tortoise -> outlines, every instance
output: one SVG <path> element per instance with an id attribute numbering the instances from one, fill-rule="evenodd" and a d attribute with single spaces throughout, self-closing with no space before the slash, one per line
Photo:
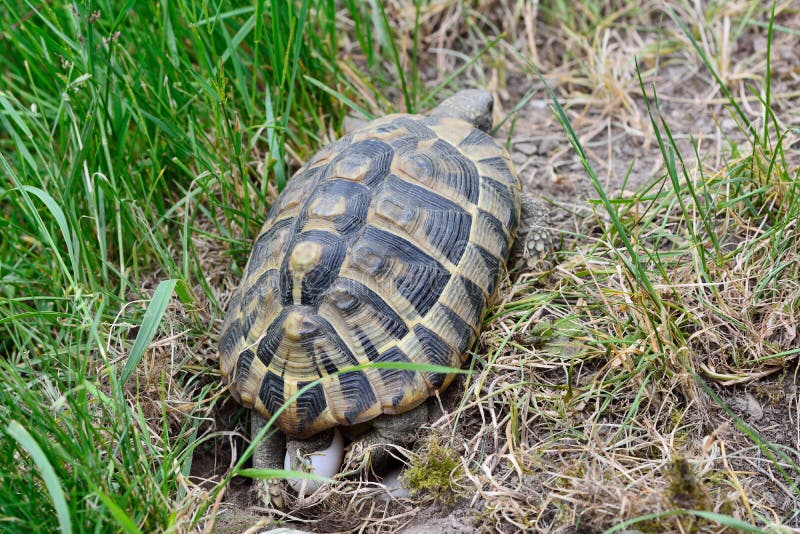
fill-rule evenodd
<path id="1" fill-rule="evenodd" d="M 552 249 L 553 242 L 542 203 L 524 191 L 506 150 L 487 133 L 492 127 L 493 95 L 485 90 L 461 90 L 424 115 L 394 114 L 380 118 L 324 147 L 296 172 L 273 204 L 256 239 L 240 285 L 231 297 L 219 342 L 221 373 L 235 399 L 253 411 L 253 434 L 297 391 L 318 380 L 279 414 L 277 424 L 288 444 L 277 434 L 266 440 L 254 457 L 255 467 L 280 468 L 284 461 L 283 449 L 320 448 L 331 442 L 332 428 L 359 428 L 371 421 L 371 430 L 361 438 L 366 443 L 390 441 L 412 434 L 426 416 L 426 400 L 452 383 L 454 373 L 378 368 L 345 369 L 370 362 L 416 362 L 456 368 L 462 366 L 478 335 L 485 312 L 494 297 L 510 258 L 533 265 Z M 272 486 L 272 500 L 281 500 Z"/>

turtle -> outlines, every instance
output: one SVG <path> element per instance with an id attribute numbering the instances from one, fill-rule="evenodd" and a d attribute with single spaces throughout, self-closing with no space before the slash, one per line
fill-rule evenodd
<path id="1" fill-rule="evenodd" d="M 464 89 L 446 99 L 426 114 L 391 114 L 370 122 L 321 149 L 293 175 L 269 210 L 246 265 L 241 283 L 231 296 L 219 340 L 220 369 L 234 399 L 253 410 L 253 436 L 276 412 L 279 432 L 264 441 L 252 458 L 255 468 L 281 468 L 286 460 L 294 467 L 297 450 L 325 448 L 333 438 L 332 429 L 360 429 L 362 443 L 395 442 L 414 435 L 426 416 L 426 401 L 451 383 L 456 373 L 440 372 L 442 367 L 459 368 L 464 364 L 510 262 L 533 266 L 555 248 L 544 202 L 525 191 L 506 150 L 491 137 L 494 96 L 483 89 Z M 433 371 L 363 366 L 375 362 L 412 362 L 440 366 Z M 281 492 L 272 484 L 262 496 L 266 502 L 281 503 Z M 305 391 L 279 411 L 299 390 Z"/>

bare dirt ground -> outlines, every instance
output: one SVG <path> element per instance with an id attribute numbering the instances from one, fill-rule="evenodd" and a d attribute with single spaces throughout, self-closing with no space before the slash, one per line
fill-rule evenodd
<path id="1" fill-rule="evenodd" d="M 596 395 L 586 394 L 620 363 L 612 357 L 588 357 L 582 340 L 556 340 L 561 357 L 553 362 L 537 342 L 536 322 L 558 321 L 560 312 L 545 299 L 520 330 L 513 315 L 490 320 L 475 351 L 482 363 L 470 378 L 458 380 L 441 399 L 443 411 L 426 430 L 457 455 L 462 468 L 455 470 L 449 495 L 416 494 L 411 498 L 394 498 L 376 481 L 346 480 L 298 501 L 283 519 L 297 528 L 315 531 L 445 532 L 514 531 L 599 532 L 626 519 L 675 507 L 708 510 L 747 521 L 790 521 L 798 528 L 797 493 L 708 392 L 684 389 L 684 377 L 662 377 L 659 388 L 649 383 Z M 703 169 L 719 170 L 735 148 L 749 142 L 731 115 L 720 90 L 675 22 L 657 5 L 606 13 L 613 22 L 598 23 L 594 33 L 577 34 L 536 10 L 536 3 L 485 3 L 484 17 L 508 34 L 506 47 L 513 47 L 536 64 L 555 91 L 609 197 L 629 198 L 648 184 L 663 184 L 663 161 L 640 90 L 634 59 L 638 60 L 649 95 L 658 94 L 660 109 L 690 166 L 697 167 L 691 141 L 696 140 Z M 535 88 L 534 94 L 497 136 L 511 136 L 510 154 L 527 186 L 551 203 L 554 226 L 563 233 L 563 250 L 573 251 L 596 239 L 597 220 L 605 220 L 593 186 L 555 116 L 541 81 L 506 48 L 500 47 L 464 73 L 464 84 L 478 83 L 496 90 L 502 109 L 508 112 Z M 739 25 L 751 4 L 691 6 L 678 10 L 678 16 L 695 30 L 728 87 L 754 121 L 763 113 L 756 95 L 765 71 L 766 29 L 758 24 Z M 709 388 L 744 422 L 768 440 L 788 450 L 800 451 L 800 385 L 796 358 L 784 366 L 733 384 L 712 380 Z M 776 23 L 788 29 L 774 34 L 772 104 L 786 131 L 800 126 L 800 76 L 795 55 L 800 48 L 800 6 L 780 3 Z M 267 529 L 268 519 L 255 526 L 263 511 L 253 505 L 247 480 L 234 480 L 216 510 L 215 532 Z M 431 15 L 430 49 L 441 43 L 469 53 L 471 35 L 462 21 L 475 16 L 445 1 Z M 218 480 L 242 448 L 242 438 L 230 436 L 216 440 L 197 454 L 191 475 L 207 481 Z M 506 285 L 501 310 L 535 297 L 538 291 L 556 291 L 577 264 L 564 254 L 551 274 L 533 285 Z M 226 400 L 214 415 L 217 428 L 246 434 L 240 409 Z M 647 531 L 723 531 L 699 520 L 645 523 Z M 451 55 L 430 50 L 426 56 L 435 79 L 453 65 Z M 431 457 L 431 444 L 420 438 L 415 458 Z M 621 341 L 617 351 L 636 350 Z M 585 393 L 572 397 L 567 385 Z M 632 405 L 637 405 L 635 424 L 630 418 Z M 797 320 L 786 326 L 797 335 Z M 760 8 L 753 20 L 766 21 Z"/>

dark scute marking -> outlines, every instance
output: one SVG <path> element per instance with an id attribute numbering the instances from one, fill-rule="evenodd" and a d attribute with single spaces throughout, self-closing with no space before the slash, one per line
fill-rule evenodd
<path id="1" fill-rule="evenodd" d="M 378 369 L 387 390 L 397 392 L 391 399 L 392 406 L 398 406 L 404 395 L 406 386 L 412 383 L 414 379 L 415 371 L 396 369 Z M 409 363 L 410 361 L 406 354 L 399 348 L 395 346 L 388 349 L 370 361 L 377 362 L 402 362 Z"/>
<path id="2" fill-rule="evenodd" d="M 444 141 L 436 141 L 430 152 L 416 152 L 407 155 L 407 162 L 400 163 L 403 170 L 413 178 L 426 184 L 433 188 L 447 187 L 465 198 L 472 203 L 476 203 L 478 198 L 480 177 L 473 163 Z"/>
<path id="3" fill-rule="evenodd" d="M 318 263 L 304 274 L 302 281 L 301 305 L 317 306 L 324 293 L 338 276 L 339 270 L 343 262 L 347 248 L 347 243 L 342 237 L 332 233 L 319 230 L 313 230 L 302 233 L 297 243 L 309 241 L 323 244 L 322 254 Z M 284 262 L 288 262 L 289 255 L 288 253 Z"/>
<path id="4" fill-rule="evenodd" d="M 372 361 L 377 362 L 394 362 L 409 363 L 410 361 L 407 355 L 398 347 L 393 346 L 379 355 Z M 383 375 L 383 371 L 391 372 L 398 371 L 394 369 L 382 369 L 381 372 Z M 413 375 L 414 371 L 402 371 Z"/>
<path id="5" fill-rule="evenodd" d="M 453 347 L 463 359 L 463 355 L 469 350 L 472 339 L 475 332 L 472 326 L 468 324 L 452 310 L 446 306 L 442 306 L 442 312 L 448 319 L 450 326 L 455 334 L 457 341 Z"/>
<path id="6" fill-rule="evenodd" d="M 346 303 L 346 306 L 341 306 L 337 303 L 337 307 L 347 316 L 355 315 L 365 307 L 369 308 L 369 312 L 380 325 L 392 336 L 397 339 L 404 337 L 408 331 L 407 325 L 400 316 L 383 298 L 363 284 L 351 279 L 342 278 L 334 285 L 338 288 L 336 301 Z"/>
<path id="7" fill-rule="evenodd" d="M 425 125 L 422 121 L 411 117 L 398 117 L 391 122 L 407 130 L 410 134 L 419 140 L 425 140 L 432 139 L 437 137 L 436 133 Z"/>
<path id="8" fill-rule="evenodd" d="M 378 134 L 388 134 L 398 130 L 401 127 L 397 123 L 397 121 L 392 121 L 381 125 L 375 128 L 375 132 Z"/>
<path id="9" fill-rule="evenodd" d="M 497 144 L 492 137 L 480 129 L 474 128 L 470 132 L 467 137 L 463 139 L 459 145 L 461 147 L 465 147 L 479 145 L 497 146 Z"/>
<path id="10" fill-rule="evenodd" d="M 337 163 L 350 162 L 366 162 L 370 165 L 360 182 L 371 188 L 373 188 L 379 184 L 388 173 L 394 154 L 393 148 L 388 144 L 377 139 L 366 139 L 352 144 L 343 149 L 330 164 L 329 169 L 334 169 Z"/>
<path id="11" fill-rule="evenodd" d="M 425 139 L 429 135 L 434 135 L 434 133 L 426 128 L 422 130 L 418 122 L 408 118 L 400 118 L 380 126 L 375 129 L 375 133 L 380 136 L 392 133 L 402 129 L 404 134 L 396 135 L 384 141 L 389 143 L 395 151 L 396 155 L 405 154 L 416 150 L 420 137 L 419 132 Z M 403 124 L 411 126 L 411 128 L 406 128 Z M 418 134 L 415 134 L 413 130 L 417 130 Z"/>
<path id="12" fill-rule="evenodd" d="M 500 256 L 507 259 L 509 250 L 508 246 L 508 242 L 503 225 L 500 220 L 490 213 L 479 208 L 478 215 L 479 219 L 484 222 L 487 227 L 494 233 L 497 240 L 501 245 L 501 249 Z"/>
<path id="13" fill-rule="evenodd" d="M 339 375 L 339 381 L 345 404 L 350 407 L 345 412 L 345 417 L 349 424 L 355 423 L 358 416 L 376 402 L 375 394 L 367 376 L 363 371 L 353 371 Z"/>
<path id="14" fill-rule="evenodd" d="M 309 315 L 309 317 L 316 327 L 314 336 L 307 337 L 300 340 L 301 345 L 310 358 L 314 358 L 319 357 L 328 374 L 336 373 L 339 369 L 328 351 L 318 348 L 320 345 L 335 348 L 337 352 L 343 356 L 347 365 L 357 365 L 359 362 L 345 342 L 341 338 L 330 323 L 315 313 Z M 315 343 L 322 340 L 320 344 Z"/>
<path id="15" fill-rule="evenodd" d="M 419 143 L 419 138 L 412 135 L 407 135 L 398 137 L 388 140 L 398 156 L 408 154 L 416 151 Z"/>
<path id="16" fill-rule="evenodd" d="M 482 184 L 484 187 L 491 188 L 507 207 L 509 214 L 509 220 L 505 222 L 510 233 L 514 233 L 516 230 L 519 222 L 517 217 L 517 213 L 514 204 L 513 197 L 507 186 L 490 177 L 482 176 Z"/>
<path id="17" fill-rule="evenodd" d="M 369 243 L 381 247 L 386 251 L 386 255 L 392 258 L 395 258 L 405 263 L 416 263 L 435 266 L 444 269 L 435 259 L 429 256 L 411 243 L 401 237 L 371 225 L 366 227 L 362 238 L 362 242 Z"/>
<path id="18" fill-rule="evenodd" d="M 448 345 L 439 335 L 427 328 L 421 325 L 414 326 L 414 332 L 423 348 L 425 356 L 429 363 L 444 366 L 450 366 L 454 349 Z M 447 375 L 444 373 L 433 372 L 435 373 L 426 373 L 431 384 L 436 388 L 441 387 Z"/>
<path id="19" fill-rule="evenodd" d="M 451 363 L 451 357 L 453 350 L 439 335 L 426 327 L 418 324 L 414 328 L 414 332 L 425 352 L 425 356 L 429 363 L 442 366 L 449 366 Z"/>
<path id="20" fill-rule="evenodd" d="M 310 169 L 307 167 L 303 167 L 288 181 L 278 197 L 272 204 L 267 214 L 266 221 L 270 221 L 278 216 L 286 206 L 290 197 L 306 187 L 310 181 L 313 189 L 313 183 L 320 178 L 321 174 L 319 169 Z"/>
<path id="21" fill-rule="evenodd" d="M 268 371 L 262 381 L 259 392 L 259 397 L 269 413 L 274 415 L 284 402 L 284 382 L 281 376 Z"/>
<path id="22" fill-rule="evenodd" d="M 258 316 L 263 310 L 263 302 L 269 291 L 276 295 L 279 290 L 280 285 L 279 276 L 279 271 L 275 269 L 270 269 L 262 274 L 256 281 L 247 291 L 244 301 L 248 303 L 254 302 L 257 303 L 246 317 L 242 325 L 241 336 L 243 338 L 247 337 L 253 324 Z"/>
<path id="23" fill-rule="evenodd" d="M 242 324 L 242 338 L 246 338 L 250 331 L 254 323 L 258 316 L 261 307 L 256 306 L 248 313 L 244 316 Z"/>
<path id="24" fill-rule="evenodd" d="M 313 422 L 327 407 L 327 402 L 322 385 L 317 383 L 297 398 L 296 404 L 300 430 L 302 432 L 305 426 Z M 312 382 L 298 382 L 298 391 Z"/>
<path id="25" fill-rule="evenodd" d="M 272 359 L 283 338 L 282 326 L 288 311 L 285 308 L 272 322 L 268 327 L 264 335 L 261 339 L 256 350 L 256 355 L 265 367 L 269 367 Z"/>
<path id="26" fill-rule="evenodd" d="M 277 217 L 279 211 L 281 207 L 277 201 L 274 201 L 271 205 L 267 213 L 265 220 L 268 221 L 276 217 Z"/>
<path id="27" fill-rule="evenodd" d="M 363 331 L 359 326 L 353 326 L 353 332 L 356 338 L 361 345 L 363 349 L 365 354 L 369 361 L 374 361 L 378 358 L 379 354 L 377 350 L 370 339 Z"/>
<path id="28" fill-rule="evenodd" d="M 319 358 L 323 365 L 328 375 L 336 373 L 339 369 L 332 360 L 329 353 L 327 351 L 321 350 L 318 354 Z"/>
<path id="29" fill-rule="evenodd" d="M 416 152 L 407 155 L 407 160 L 409 164 L 402 162 L 402 168 L 416 179 L 429 184 L 437 182 L 441 178 L 437 173 L 437 169 L 434 163 L 432 155 L 425 152 Z"/>
<path id="30" fill-rule="evenodd" d="M 438 299 L 449 279 L 450 273 L 444 270 L 438 270 L 422 265 L 413 265 L 404 276 L 395 277 L 395 285 L 398 291 L 413 305 L 420 316 L 425 316 Z"/>
<path id="31" fill-rule="evenodd" d="M 228 324 L 226 329 L 221 335 L 219 341 L 219 349 L 221 354 L 226 355 L 232 354 L 239 341 L 242 339 L 241 330 L 241 323 L 237 320 L 233 320 Z M 232 307 L 228 312 L 231 313 L 233 309 Z"/>
<path id="32" fill-rule="evenodd" d="M 476 203 L 478 199 L 480 176 L 473 162 L 460 153 L 457 149 L 445 141 L 440 140 L 433 143 L 432 152 L 436 157 L 433 162 L 435 167 L 437 176 L 455 190 L 459 192 L 471 202 Z"/>
<path id="33" fill-rule="evenodd" d="M 285 306 L 294 304 L 293 299 L 294 280 L 289 268 L 289 262 L 291 258 L 291 252 L 300 240 L 303 239 L 304 234 L 296 232 L 304 226 L 307 220 L 307 212 L 304 208 L 299 217 L 296 218 L 295 227 L 295 233 L 292 237 L 289 243 L 282 252 L 283 256 L 280 271 L 280 288 L 281 303 Z"/>
<path id="34" fill-rule="evenodd" d="M 366 222 L 371 198 L 371 191 L 366 185 L 348 180 L 334 179 L 325 182 L 315 191 L 307 204 L 309 206 L 319 199 L 335 204 L 340 198 L 344 198 L 346 202 L 345 213 L 334 216 L 332 220 L 337 231 L 345 240 L 352 240 Z"/>
<path id="35" fill-rule="evenodd" d="M 287 218 L 276 222 L 270 227 L 257 237 L 251 252 L 248 268 L 247 276 L 250 276 L 256 270 L 266 262 L 269 256 L 274 253 L 282 253 L 283 250 L 274 251 L 275 239 L 276 235 L 285 229 L 297 222 L 297 218 Z"/>
<path id="36" fill-rule="evenodd" d="M 426 188 L 418 186 L 403 179 L 395 175 L 391 174 L 387 178 L 381 192 L 381 196 L 387 196 L 408 206 L 412 206 L 427 211 L 453 211 L 467 213 L 464 209 L 456 203 Z"/>
<path id="37" fill-rule="evenodd" d="M 487 300 L 483 291 L 473 282 L 464 276 L 459 276 L 460 282 L 464 285 L 468 302 L 464 306 L 468 305 L 469 312 L 468 316 L 468 320 L 471 326 L 476 330 L 481 320 L 487 304 Z"/>
<path id="38" fill-rule="evenodd" d="M 280 272 L 280 292 L 281 304 L 285 306 L 292 305 L 293 303 L 293 290 L 294 282 L 292 277 L 288 270 L 288 260 L 285 256 Z"/>
<path id="39" fill-rule="evenodd" d="M 489 273 L 489 287 L 485 288 L 488 295 L 493 295 L 497 286 L 500 269 L 500 260 L 482 247 L 475 245 L 474 246 L 477 252 L 484 262 Z"/>
<path id="40" fill-rule="evenodd" d="M 277 269 L 269 269 L 260 275 L 258 279 L 253 284 L 246 292 L 245 302 L 251 302 L 256 299 L 261 300 L 270 292 L 277 290 L 278 286 L 278 280 L 279 273 Z"/>
<path id="41" fill-rule="evenodd" d="M 425 230 L 429 242 L 453 263 L 458 263 L 470 238 L 471 216 L 459 205 L 431 191 L 408 182 L 394 175 L 390 175 L 385 182 L 383 193 L 419 210 L 426 211 L 428 215 Z"/>
<path id="42" fill-rule="evenodd" d="M 459 262 L 470 239 L 471 217 L 468 213 L 449 211 L 435 211 L 430 213 L 426 222 L 425 231 L 431 244 L 439 250 L 455 265 Z"/>
<path id="43" fill-rule="evenodd" d="M 241 288 L 237 288 L 234 292 L 229 301 L 227 309 L 229 313 L 233 313 L 237 310 L 241 303 Z"/>
<path id="44" fill-rule="evenodd" d="M 252 361 L 255 355 L 251 350 L 248 349 L 241 352 L 237 360 L 236 367 L 236 371 L 234 376 L 235 384 L 239 387 L 247 381 Z"/>
<path id="45" fill-rule="evenodd" d="M 482 164 L 491 167 L 501 174 L 508 183 L 514 183 L 516 180 L 506 161 L 501 156 L 496 156 L 494 157 L 486 158 L 478 161 Z"/>
<path id="46" fill-rule="evenodd" d="M 414 307 L 419 315 L 424 316 L 438 299 L 450 276 L 449 272 L 433 258 L 408 241 L 396 235 L 372 226 L 367 226 L 361 242 L 375 252 L 382 251 L 385 256 L 390 257 L 406 265 L 396 267 L 397 274 L 393 277 L 395 287 Z"/>
<path id="47" fill-rule="evenodd" d="M 330 323 L 320 317 L 319 319 L 322 324 L 322 329 L 323 333 L 344 357 L 349 365 L 358 365 L 359 362 L 351 350 L 342 338 L 338 334 Z"/>

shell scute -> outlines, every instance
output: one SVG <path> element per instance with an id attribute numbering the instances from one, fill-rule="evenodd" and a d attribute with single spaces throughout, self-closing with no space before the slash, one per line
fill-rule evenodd
<path id="1" fill-rule="evenodd" d="M 422 348 L 425 363 L 446 367 L 456 367 L 460 366 L 460 358 L 452 347 L 434 331 L 422 325 L 418 325 L 414 327 L 414 333 L 417 342 Z M 438 372 L 429 372 L 425 371 L 424 375 L 431 388 L 438 390 L 443 386 L 448 376 L 448 373 Z"/>

